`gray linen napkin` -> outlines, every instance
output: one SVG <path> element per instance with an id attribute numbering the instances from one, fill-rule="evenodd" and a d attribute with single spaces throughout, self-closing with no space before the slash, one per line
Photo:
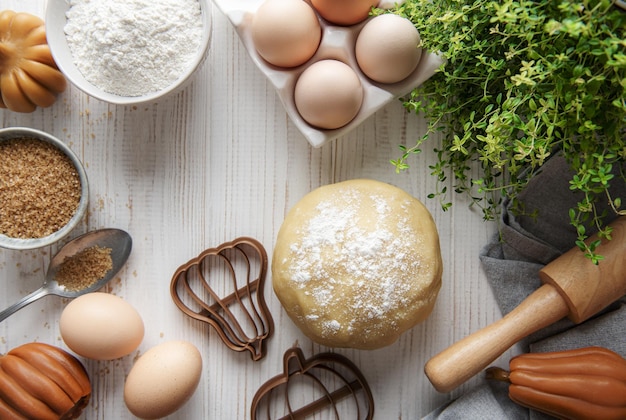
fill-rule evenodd
<path id="1" fill-rule="evenodd" d="M 543 266 L 571 248 L 576 238 L 575 231 L 569 222 L 569 209 L 575 206 L 580 197 L 570 191 L 569 184 L 571 173 L 564 159 L 557 155 L 544 165 L 541 173 L 534 177 L 519 199 L 528 215 L 538 210 L 538 217 L 516 215 L 509 202 L 504 204 L 500 231 L 482 251 L 480 257 L 483 269 L 492 288 L 496 300 L 503 314 L 508 313 L 541 285 L 537 273 Z M 594 345 L 606 347 L 626 357 L 626 296 L 622 298 L 593 318 L 577 325 L 566 319 L 558 322 L 529 336 L 520 343 L 524 352 L 540 352 L 571 349 Z M 519 406 L 511 402 L 507 395 L 508 384 L 485 380 L 480 385 L 424 417 L 425 420 L 470 419 L 518 419 L 543 420 L 553 418 Z M 614 197 L 626 198 L 626 185 L 616 177 L 611 189 Z M 607 223 L 615 217 L 609 215 Z"/>

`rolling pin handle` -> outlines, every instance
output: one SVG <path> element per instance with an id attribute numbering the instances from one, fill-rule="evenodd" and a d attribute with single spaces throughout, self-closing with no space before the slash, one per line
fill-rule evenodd
<path id="1" fill-rule="evenodd" d="M 569 312 L 569 308 L 560 294 L 552 285 L 545 284 L 530 295 L 516 308 L 498 321 L 468 336 L 449 347 L 429 360 L 425 366 L 425 374 L 438 392 L 448 392 L 453 390 L 489 365 L 509 348 L 523 338 L 567 316 Z"/>

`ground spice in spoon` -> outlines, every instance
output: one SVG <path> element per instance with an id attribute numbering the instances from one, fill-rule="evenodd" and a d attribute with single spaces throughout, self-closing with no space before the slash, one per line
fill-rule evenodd
<path id="1" fill-rule="evenodd" d="M 108 248 L 100 247 L 96 245 L 85 249 L 71 256 L 65 258 L 55 276 L 57 283 L 68 291 L 77 291 L 82 290 L 94 284 L 105 276 L 113 266 L 111 255 L 112 249 Z"/>

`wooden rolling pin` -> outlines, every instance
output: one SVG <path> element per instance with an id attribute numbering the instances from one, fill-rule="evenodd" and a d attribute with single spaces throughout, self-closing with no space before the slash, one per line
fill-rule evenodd
<path id="1" fill-rule="evenodd" d="M 597 265 L 593 264 L 577 246 L 544 267 L 539 274 L 543 285 L 529 296 L 516 308 L 500 320 L 462 339 L 429 360 L 425 366 L 425 372 L 430 381 L 438 392 L 448 392 L 454 389 L 485 368 L 519 340 L 567 316 L 575 323 L 583 322 L 626 294 L 626 215 L 615 220 L 611 225 L 613 229 L 610 241 L 603 241 L 598 252 L 606 258 Z M 597 239 L 595 235 L 589 241 Z"/>

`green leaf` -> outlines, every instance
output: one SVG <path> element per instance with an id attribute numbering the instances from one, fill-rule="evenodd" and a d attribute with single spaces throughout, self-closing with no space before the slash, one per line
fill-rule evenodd
<path id="1" fill-rule="evenodd" d="M 609 185 L 626 181 L 626 147 L 624 139 L 626 124 L 626 15 L 616 9 L 610 0 L 559 1 L 555 2 L 464 0 L 407 0 L 390 11 L 411 19 L 419 31 L 424 49 L 439 53 L 448 60 L 434 75 L 401 101 L 407 111 L 419 113 L 427 122 L 426 132 L 415 133 L 416 145 L 433 144 L 436 162 L 429 166 L 438 183 L 432 196 L 449 205 L 444 196 L 447 190 L 468 195 L 472 204 L 481 209 L 484 220 L 496 220 L 503 197 L 514 201 L 552 155 L 561 153 L 573 172 L 568 188 L 585 197 L 569 211 L 570 222 L 579 233 L 579 240 L 584 241 L 587 226 L 602 227 L 606 213 L 599 210 L 599 205 L 609 203 L 616 214 L 626 213 L 621 207 L 621 197 L 607 197 Z M 583 242 L 581 250 L 593 261 L 600 262 L 602 246 L 590 251 Z M 401 149 L 403 157 L 394 161 L 397 169 L 413 153 Z"/>

